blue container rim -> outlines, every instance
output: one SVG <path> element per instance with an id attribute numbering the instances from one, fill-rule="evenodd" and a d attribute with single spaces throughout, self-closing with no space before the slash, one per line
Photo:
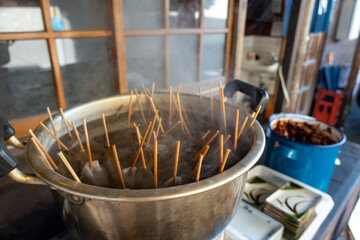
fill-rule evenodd
<path id="1" fill-rule="evenodd" d="M 335 127 L 330 125 L 327 123 L 316 120 L 310 119 L 309 119 L 308 115 L 303 117 L 299 115 L 295 117 L 290 117 L 282 116 L 274 119 L 269 122 L 269 127 L 272 133 L 282 139 L 306 146 L 314 147 L 325 148 L 335 147 L 343 145 L 346 141 L 347 139 L 345 134 L 339 129 Z M 338 142 L 333 144 L 320 145 L 316 144 L 304 143 L 292 140 L 280 135 L 271 128 L 272 124 L 277 121 L 281 120 L 283 119 L 288 119 L 296 122 L 296 119 L 300 119 L 303 121 L 318 123 L 325 125 L 339 132 L 342 137 L 341 141 Z"/>

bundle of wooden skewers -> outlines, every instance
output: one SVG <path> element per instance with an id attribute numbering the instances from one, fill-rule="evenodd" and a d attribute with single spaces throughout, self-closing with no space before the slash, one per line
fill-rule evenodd
<path id="1" fill-rule="evenodd" d="M 136 89 L 131 91 L 126 113 L 124 104 L 120 106 L 116 114 L 106 118 L 104 114 L 100 114 L 102 123 L 94 126 L 98 129 L 101 125 L 102 134 L 97 134 L 91 138 L 86 119 L 82 120 L 82 129 L 78 129 L 74 122 L 66 119 L 62 109 L 58 109 L 68 134 L 59 139 L 50 108 L 47 109 L 52 130 L 41 122 L 40 126 L 56 141 L 55 150 L 48 152 L 33 132 L 30 129 L 31 139 L 40 155 L 49 168 L 80 183 L 84 183 L 98 186 L 128 189 L 136 189 L 168 187 L 194 182 L 223 172 L 226 166 L 230 167 L 240 161 L 239 151 L 240 136 L 244 139 L 247 132 L 246 128 L 249 117 L 245 116 L 243 122 L 239 125 L 239 109 L 237 109 L 234 129 L 227 127 L 225 100 L 223 87 L 219 84 L 220 92 L 221 122 L 217 127 L 214 118 L 214 111 L 212 91 L 210 91 L 210 116 L 205 117 L 203 113 L 204 109 L 201 91 L 199 89 L 199 109 L 197 113 L 187 112 L 186 107 L 182 104 L 180 92 L 181 82 L 175 94 L 170 86 L 169 99 L 161 98 L 161 102 L 155 102 L 154 93 L 154 83 L 151 92 L 142 85 L 142 90 L 139 94 Z M 253 115 L 247 130 L 251 129 L 261 109 L 260 105 Z M 117 126 L 118 131 L 108 131 L 108 121 L 111 126 Z M 142 106 L 146 100 L 147 112 Z M 193 122 L 192 116 L 199 117 Z M 157 104 L 163 104 L 161 110 Z M 145 101 L 140 100 L 145 97 Z"/>

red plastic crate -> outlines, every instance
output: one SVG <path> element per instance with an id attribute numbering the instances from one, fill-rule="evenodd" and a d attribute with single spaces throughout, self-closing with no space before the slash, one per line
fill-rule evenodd
<path id="1" fill-rule="evenodd" d="M 316 118 L 318 120 L 329 124 L 334 126 L 336 122 L 343 94 L 323 89 L 319 89 L 317 94 L 317 98 L 315 104 L 315 105 L 312 116 Z"/>

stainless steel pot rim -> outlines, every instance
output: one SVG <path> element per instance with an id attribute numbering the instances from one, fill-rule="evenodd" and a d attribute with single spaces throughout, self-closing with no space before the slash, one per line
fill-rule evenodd
<path id="1" fill-rule="evenodd" d="M 30 160 L 29 156 L 31 151 L 36 151 L 31 141 L 28 141 L 28 145 L 26 151 L 28 163 L 36 175 L 52 188 L 71 194 L 89 199 L 124 202 L 143 202 L 167 200 L 182 197 L 186 197 L 216 188 L 229 182 L 247 172 L 257 161 L 260 158 L 265 146 L 265 136 L 260 124 L 256 121 L 251 130 L 254 135 L 254 141 L 252 146 L 248 153 L 241 161 L 222 173 L 202 180 L 201 181 L 167 188 L 149 189 L 139 189 L 141 190 L 105 188 L 86 184 L 79 183 L 60 174 L 49 169 L 38 154 Z M 95 102 L 103 103 L 116 100 L 120 97 L 126 97 L 129 95 L 120 95 L 91 102 L 72 108 L 66 111 L 76 111 L 81 108 L 87 108 Z M 38 127 L 34 133 L 44 131 Z M 196 97 L 195 95 L 187 94 L 180 94 L 192 97 Z"/>

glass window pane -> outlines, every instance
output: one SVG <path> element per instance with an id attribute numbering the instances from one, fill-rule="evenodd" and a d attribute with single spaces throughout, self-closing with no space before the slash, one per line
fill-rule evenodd
<path id="1" fill-rule="evenodd" d="M 138 1 L 130 0 L 123 0 L 123 15 L 124 29 L 157 29 L 164 28 L 164 1 L 154 0 L 136 0 Z"/>
<path id="2" fill-rule="evenodd" d="M 129 37 L 125 38 L 126 54 L 127 73 L 128 89 L 135 89 L 133 88 L 141 89 L 141 84 L 150 89 L 151 89 L 153 81 L 157 89 L 161 89 L 165 88 L 165 84 L 164 75 L 165 77 L 164 68 L 165 65 L 164 60 L 164 38 L 159 36 L 150 36 L 148 37 Z"/>
<path id="3" fill-rule="evenodd" d="M 44 30 L 44 26 L 43 22 L 41 9 L 39 4 L 39 0 L 5 1 L 0 1 L 0 32 L 21 32 L 42 31 Z"/>
<path id="4" fill-rule="evenodd" d="M 80 30 L 91 30 L 110 29 L 110 16 L 109 12 L 110 8 L 109 3 L 112 1 L 96 0 L 50 0 L 51 8 L 51 13 L 53 25 L 55 31 Z"/>
<path id="5" fill-rule="evenodd" d="M 170 10 L 169 14 L 170 20 L 170 28 L 199 28 L 199 19 L 200 5 L 198 0 L 191 1 L 171 0 L 170 3 Z"/>
<path id="6" fill-rule="evenodd" d="M 111 42 L 109 38 L 87 38 L 83 39 L 56 39 L 56 43 L 57 47 L 65 91 L 67 105 L 72 106 L 86 102 L 102 98 L 116 94 L 116 91 L 114 83 L 114 66 L 111 48 Z"/>
<path id="7" fill-rule="evenodd" d="M 183 84 L 192 83 L 197 81 L 198 61 L 198 35 L 175 35 L 170 37 L 170 65 L 169 63 L 170 72 L 169 77 L 171 86 L 177 86 L 181 82 Z"/>
<path id="8" fill-rule="evenodd" d="M 55 109 L 57 108 L 57 101 L 56 99 L 47 44 L 45 40 L 22 40 L 9 42 L 0 41 L 0 94 L 1 98 L 0 105 L 0 111 L 2 115 L 9 119 L 24 118 L 32 115 L 46 112 L 44 108 L 49 107 Z"/>
<path id="9" fill-rule="evenodd" d="M 202 70 L 203 68 L 202 78 L 207 79 L 217 77 L 223 75 L 224 62 L 225 54 L 226 34 L 205 34 L 203 40 L 203 63 Z"/>
<path id="10" fill-rule="evenodd" d="M 228 1 L 226 0 L 205 0 L 204 5 L 204 28 L 208 28 L 213 29 L 213 28 L 222 29 L 227 27 L 228 6 Z"/>

